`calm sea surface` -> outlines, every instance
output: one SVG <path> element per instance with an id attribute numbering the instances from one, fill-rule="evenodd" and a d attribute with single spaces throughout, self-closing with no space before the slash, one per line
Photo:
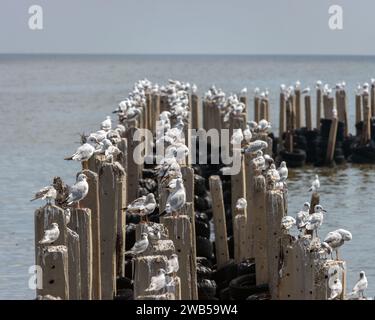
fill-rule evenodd
<path id="1" fill-rule="evenodd" d="M 352 133 L 354 129 L 354 89 L 358 82 L 364 82 L 375 76 L 375 58 L 361 57 L 291 57 L 269 56 L 265 57 L 245 56 L 0 56 L 0 124 L 3 134 L 0 145 L 0 299 L 32 299 L 35 293 L 28 288 L 28 269 L 34 262 L 34 237 L 33 212 L 41 204 L 29 201 L 36 190 L 50 183 L 53 176 L 58 175 L 71 184 L 80 166 L 76 163 L 67 162 L 62 159 L 76 149 L 79 142 L 79 133 L 98 129 L 98 125 L 117 105 L 127 94 L 136 80 L 146 77 L 154 82 L 164 83 L 169 77 L 196 83 L 201 94 L 213 83 L 227 92 L 236 91 L 248 86 L 250 100 L 255 87 L 270 89 L 271 111 L 271 120 L 277 130 L 279 84 L 291 84 L 300 79 L 302 86 L 314 87 L 315 81 L 319 79 L 332 85 L 339 81 L 346 80 L 349 96 L 349 117 Z M 361 270 L 366 271 L 369 282 L 368 296 L 375 296 L 375 243 L 372 238 L 374 234 L 375 200 L 373 189 L 375 185 L 375 167 L 347 165 L 333 169 L 316 169 L 312 167 L 290 172 L 289 187 L 289 212 L 292 216 L 311 197 L 307 191 L 315 173 L 321 176 L 321 203 L 329 210 L 320 235 L 340 227 L 350 230 L 354 240 L 345 244 L 340 255 L 347 261 L 349 289 L 353 286 Z M 250 106 L 251 116 L 254 109 Z"/>

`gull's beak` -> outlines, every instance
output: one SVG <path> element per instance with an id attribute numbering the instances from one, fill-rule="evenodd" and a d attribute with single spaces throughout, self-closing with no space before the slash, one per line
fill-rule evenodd
<path id="1" fill-rule="evenodd" d="M 327 210 L 323 209 L 321 210 L 326 213 L 327 213 Z"/>

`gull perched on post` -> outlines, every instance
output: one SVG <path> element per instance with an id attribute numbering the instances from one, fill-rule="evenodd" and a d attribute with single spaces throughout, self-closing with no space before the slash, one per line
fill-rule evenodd
<path id="1" fill-rule="evenodd" d="M 330 298 L 329 296 L 328 300 L 333 300 L 337 298 L 341 295 L 342 291 L 342 283 L 340 279 L 336 276 L 332 276 L 335 277 L 335 278 L 329 281 L 329 287 L 331 292 L 330 293 Z"/>
<path id="2" fill-rule="evenodd" d="M 310 191 L 314 192 L 318 192 L 319 188 L 320 190 L 320 184 L 319 177 L 316 173 L 315 178 L 312 182 L 312 184 L 309 190 Z"/>
<path id="3" fill-rule="evenodd" d="M 178 272 L 179 268 L 179 263 L 177 254 L 172 254 L 170 257 L 169 261 L 168 259 L 168 265 L 166 274 L 176 274 Z"/>
<path id="4" fill-rule="evenodd" d="M 107 131 L 111 130 L 112 126 L 111 116 L 107 116 L 105 120 L 101 123 L 101 129 L 105 131 Z"/>
<path id="5" fill-rule="evenodd" d="M 139 255 L 139 254 L 143 253 L 147 249 L 149 245 L 148 234 L 146 233 L 142 233 L 141 235 L 141 239 L 136 242 L 130 250 L 125 252 L 125 254 Z"/>
<path id="6" fill-rule="evenodd" d="M 280 176 L 279 172 L 276 168 L 275 164 L 272 163 L 270 166 L 270 167 L 266 174 L 266 178 L 267 184 L 274 188 L 276 185 L 280 180 Z"/>
<path id="7" fill-rule="evenodd" d="M 302 208 L 302 210 L 297 213 L 296 220 L 296 225 L 299 231 L 301 231 L 306 228 L 305 227 L 309 217 L 310 204 L 309 202 L 305 202 Z"/>
<path id="8" fill-rule="evenodd" d="M 86 143 L 85 143 L 79 147 L 78 148 L 74 154 L 69 157 L 64 158 L 64 160 L 68 160 L 85 161 L 89 160 L 94 153 L 95 151 L 95 147 L 98 142 L 96 138 L 92 136 L 89 136 Z"/>
<path id="9" fill-rule="evenodd" d="M 68 197 L 65 201 L 68 205 L 72 205 L 73 203 L 78 202 L 78 208 L 79 206 L 79 202 L 87 196 L 89 190 L 89 186 L 87 181 L 87 177 L 86 175 L 81 173 L 78 176 L 75 184 L 70 188 L 70 192 Z"/>
<path id="10" fill-rule="evenodd" d="M 239 211 L 243 210 L 247 208 L 247 202 L 245 198 L 239 198 L 236 203 L 236 209 Z"/>
<path id="11" fill-rule="evenodd" d="M 256 140 L 256 141 L 249 143 L 247 147 L 244 148 L 244 152 L 247 153 L 253 153 L 253 154 L 260 150 L 266 149 L 268 147 L 268 143 L 262 140 Z"/>
<path id="12" fill-rule="evenodd" d="M 158 270 L 158 274 L 155 276 L 151 277 L 150 285 L 149 286 L 145 291 L 159 291 L 163 289 L 166 285 L 166 279 L 165 275 L 166 271 L 162 268 Z"/>
<path id="13" fill-rule="evenodd" d="M 359 298 L 364 298 L 364 292 L 367 288 L 368 286 L 368 282 L 364 271 L 361 271 L 359 275 L 360 277 L 358 281 L 353 288 L 352 292 L 350 294 L 351 296 L 355 296 Z"/>
<path id="14" fill-rule="evenodd" d="M 174 216 L 179 213 L 179 210 L 182 209 L 186 202 L 186 193 L 185 188 L 182 181 L 178 178 L 176 182 L 176 187 L 169 195 L 167 199 L 166 204 L 165 211 L 169 214 L 173 214 Z"/>
<path id="15" fill-rule="evenodd" d="M 326 211 L 321 205 L 315 205 L 313 214 L 309 215 L 306 225 L 306 230 L 312 231 L 315 230 L 316 234 L 316 236 L 318 236 L 317 232 L 318 228 L 322 225 L 323 221 L 323 216 Z"/>
<path id="16" fill-rule="evenodd" d="M 155 197 L 153 193 L 150 193 L 146 195 L 148 196 L 143 196 L 138 198 L 129 204 L 125 209 L 127 212 L 133 215 L 139 215 L 141 218 L 142 221 L 144 216 L 145 217 L 146 217 L 152 213 L 153 213 L 157 205 L 156 202 Z"/>
<path id="17" fill-rule="evenodd" d="M 39 244 L 50 244 L 56 241 L 59 237 L 60 233 L 59 228 L 57 223 L 52 223 L 52 228 L 44 230 L 44 234 L 43 238 L 39 241 Z"/>
<path id="18" fill-rule="evenodd" d="M 293 217 L 289 216 L 284 216 L 281 221 L 281 225 L 282 229 L 287 230 L 289 230 L 292 226 L 296 224 L 296 220 Z"/>
<path id="19" fill-rule="evenodd" d="M 280 176 L 280 181 L 284 183 L 285 183 L 288 177 L 288 169 L 286 165 L 286 162 L 284 161 L 282 161 L 279 168 L 278 167 L 278 171 Z"/>
<path id="20" fill-rule="evenodd" d="M 338 248 L 342 246 L 343 245 L 345 241 L 350 241 L 352 238 L 352 234 L 348 231 L 344 229 L 339 229 L 328 233 L 324 240 L 323 241 L 329 245 L 332 249 L 336 251 L 336 260 L 340 259 L 339 258 L 338 252 Z"/>
<path id="21" fill-rule="evenodd" d="M 51 205 L 52 200 L 55 200 L 57 195 L 57 191 L 56 190 L 53 186 L 46 186 L 38 191 L 34 196 L 34 198 L 29 201 L 33 201 L 39 199 L 46 200 L 48 205 Z"/>

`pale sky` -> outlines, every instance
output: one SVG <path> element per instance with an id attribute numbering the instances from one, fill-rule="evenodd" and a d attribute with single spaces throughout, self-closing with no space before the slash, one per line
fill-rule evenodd
<path id="1" fill-rule="evenodd" d="M 85 53 L 96 54 L 100 53 L 117 54 L 350 54 L 373 55 L 375 51 L 375 0 L 369 0 L 179 0 L 0 0 L 0 53 Z M 44 30 L 33 31 L 28 28 L 29 7 L 35 4 L 43 7 L 43 16 Z M 332 5 L 340 5 L 343 9 L 343 30 L 330 31 L 328 24 L 329 17 L 328 8 Z"/>

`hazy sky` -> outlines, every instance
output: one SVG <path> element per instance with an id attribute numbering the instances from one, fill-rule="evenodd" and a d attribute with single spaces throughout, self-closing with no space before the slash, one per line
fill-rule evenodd
<path id="1" fill-rule="evenodd" d="M 0 53 L 121 53 L 236 54 L 373 54 L 375 50 L 375 0 L 369 0 L 179 0 L 0 0 Z M 34 4 L 42 6 L 44 29 L 39 31 L 33 31 L 28 28 L 29 7 Z M 343 9 L 343 30 L 333 32 L 328 25 L 329 16 L 328 9 L 333 4 L 341 5 Z"/>

